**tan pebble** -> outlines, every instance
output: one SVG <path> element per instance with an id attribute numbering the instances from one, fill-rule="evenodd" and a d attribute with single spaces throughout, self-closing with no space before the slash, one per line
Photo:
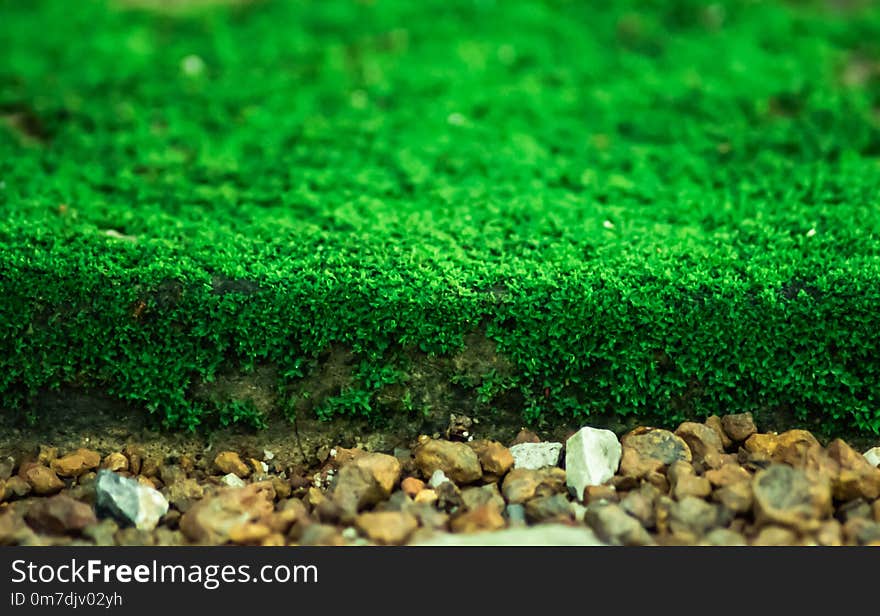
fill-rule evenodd
<path id="1" fill-rule="evenodd" d="M 115 452 L 107 455 L 101 463 L 101 468 L 112 471 L 129 471 L 129 460 L 121 453 Z"/>
<path id="2" fill-rule="evenodd" d="M 406 477 L 401 483 L 401 488 L 409 497 L 414 497 L 426 487 L 424 481 L 414 477 Z"/>

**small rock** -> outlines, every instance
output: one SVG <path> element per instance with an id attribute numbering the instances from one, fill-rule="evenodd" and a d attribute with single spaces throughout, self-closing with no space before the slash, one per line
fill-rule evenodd
<path id="1" fill-rule="evenodd" d="M 115 472 L 118 471 L 129 471 L 129 461 L 127 457 L 121 453 L 115 452 L 107 455 L 101 463 L 100 468 Z"/>
<path id="2" fill-rule="evenodd" d="M 114 539 L 116 543 L 121 546 L 150 546 L 155 545 L 155 540 L 151 533 L 145 530 L 134 527 L 125 527 L 116 532 Z"/>
<path id="3" fill-rule="evenodd" d="M 541 439 L 538 435 L 531 431 L 525 428 L 522 428 L 510 445 L 513 446 L 522 443 L 540 443 Z"/>
<path id="4" fill-rule="evenodd" d="M 304 529 L 302 534 L 299 539 L 300 544 L 306 546 L 341 546 L 345 544 L 345 540 L 335 526 L 314 523 L 309 525 Z"/>
<path id="5" fill-rule="evenodd" d="M 861 497 L 845 503 L 838 506 L 835 516 L 843 522 L 846 522 L 852 519 L 860 518 L 872 520 L 873 516 L 871 505 Z"/>
<path id="6" fill-rule="evenodd" d="M 484 440 L 477 440 L 468 443 L 468 445 L 477 455 L 483 470 L 484 475 L 491 475 L 499 478 L 504 476 L 514 465 L 514 458 L 509 449 L 505 447 L 500 443 L 496 441 Z"/>
<path id="7" fill-rule="evenodd" d="M 873 503 L 872 507 L 874 519 L 875 521 L 880 522 L 880 499 L 879 499 Z"/>
<path id="8" fill-rule="evenodd" d="M 35 535 L 33 531 L 25 522 L 22 516 L 12 509 L 0 509 L 0 545 L 26 545 L 32 543 L 35 539 Z"/>
<path id="9" fill-rule="evenodd" d="M 752 541 L 752 545 L 757 546 L 788 546 L 795 545 L 798 540 L 798 536 L 794 531 L 789 528 L 772 525 L 762 528 L 758 535 Z"/>
<path id="10" fill-rule="evenodd" d="M 745 440 L 743 447 L 747 452 L 768 460 L 772 459 L 778 444 L 778 435 L 771 433 L 764 434 L 762 433 L 754 433 Z"/>
<path id="11" fill-rule="evenodd" d="M 234 528 L 252 522 L 258 522 L 269 526 L 273 517 L 275 493 L 269 481 L 250 484 L 242 488 L 222 488 L 218 492 L 195 503 L 182 517 L 179 524 L 180 530 L 192 541 L 204 544 L 220 544 L 230 540 L 230 534 Z"/>
<path id="12" fill-rule="evenodd" d="M 371 453 L 361 456 L 340 468 L 332 496 L 333 500 L 346 515 L 352 515 L 364 508 L 377 503 L 389 497 L 399 479 L 401 471 L 401 464 L 395 457 L 379 453 Z"/>
<path id="13" fill-rule="evenodd" d="M 433 489 L 422 489 L 414 498 L 414 502 L 421 504 L 432 504 L 436 503 L 439 498 L 437 492 Z"/>
<path id="14" fill-rule="evenodd" d="M 247 522 L 230 528 L 228 535 L 228 540 L 233 543 L 241 545 L 254 545 L 259 544 L 272 534 L 271 529 L 265 524 L 258 522 Z"/>
<path id="15" fill-rule="evenodd" d="M 24 473 L 23 479 L 32 487 L 34 493 L 40 495 L 46 495 L 55 494 L 65 487 L 64 483 L 58 476 L 54 470 L 39 464 L 28 466 Z"/>
<path id="16" fill-rule="evenodd" d="M 616 488 L 612 485 L 596 485 L 592 486 L 588 486 L 584 489 L 583 502 L 586 503 L 593 503 L 603 501 L 612 502 L 616 502 L 619 500 Z"/>
<path id="17" fill-rule="evenodd" d="M 224 451 L 217 454 L 214 460 L 214 466 L 219 472 L 225 475 L 230 473 L 242 478 L 249 477 L 251 469 L 243 462 L 237 453 L 230 451 Z"/>
<path id="18" fill-rule="evenodd" d="M 739 465 L 733 464 L 726 464 L 719 468 L 706 471 L 704 475 L 714 487 L 725 487 L 737 483 L 751 480 L 751 474 Z"/>
<path id="19" fill-rule="evenodd" d="M 513 504 L 523 503 L 532 498 L 538 496 L 550 495 L 565 490 L 566 472 L 559 467 L 550 467 L 538 470 L 514 469 L 507 474 L 502 484 L 502 493 L 508 503 Z"/>
<path id="20" fill-rule="evenodd" d="M 526 525 L 527 521 L 526 517 L 525 506 L 521 504 L 509 504 L 505 509 L 506 516 L 509 521 L 511 526 L 521 525 L 522 526 Z"/>
<path id="21" fill-rule="evenodd" d="M 796 429 L 781 433 L 776 438 L 776 445 L 772 457 L 774 462 L 785 464 L 799 468 L 806 468 L 809 462 L 821 454 L 822 450 L 820 443 L 809 431 Z"/>
<path id="22" fill-rule="evenodd" d="M 636 479 L 639 480 L 654 475 L 660 474 L 665 465 L 658 459 L 642 456 L 639 451 L 631 447 L 624 445 L 622 449 L 621 461 L 619 467 L 619 472 L 623 477 Z M 690 458 L 690 453 L 688 449 L 688 455 Z"/>
<path id="23" fill-rule="evenodd" d="M 566 481 L 570 492 L 576 496 L 579 500 L 583 500 L 584 490 L 588 485 L 600 485 L 610 480 L 617 470 L 621 460 L 622 448 L 614 432 L 608 430 L 583 427 L 566 441 Z"/>
<path id="24" fill-rule="evenodd" d="M 179 511 L 185 513 L 193 503 L 204 497 L 204 489 L 195 479 L 187 478 L 164 488 L 163 493 L 169 503 Z M 149 488 L 150 486 L 144 486 Z"/>
<path id="25" fill-rule="evenodd" d="M 453 518 L 450 523 L 451 530 L 455 533 L 474 533 L 484 531 L 493 531 L 501 529 L 505 527 L 506 523 L 497 506 L 491 503 L 487 503 L 459 515 Z"/>
<path id="26" fill-rule="evenodd" d="M 711 530 L 728 522 L 718 507 L 699 498 L 691 496 L 686 496 L 679 501 L 671 503 L 669 507 L 669 530 L 675 535 L 686 539 L 691 542 L 696 542 Z"/>
<path id="27" fill-rule="evenodd" d="M 843 534 L 847 543 L 851 545 L 867 545 L 880 540 L 880 523 L 862 518 L 850 520 L 843 524 Z"/>
<path id="28" fill-rule="evenodd" d="M 399 545 L 405 542 L 418 527 L 418 521 L 414 516 L 407 513 L 393 512 L 373 512 L 359 514 L 355 520 L 355 524 L 359 531 L 372 541 L 379 544 L 388 545 Z"/>
<path id="29" fill-rule="evenodd" d="M 692 456 L 694 462 L 701 462 L 706 455 L 713 452 L 718 454 L 723 453 L 723 445 L 721 440 L 717 433 L 710 427 L 704 424 L 693 422 L 683 422 L 674 433 L 686 442 L 691 452 Z"/>
<path id="30" fill-rule="evenodd" d="M 15 497 L 20 498 L 26 497 L 33 490 L 30 484 L 22 478 L 18 476 L 12 476 L 6 480 L 5 484 L 6 486 L 6 497 L 7 499 Z"/>
<path id="31" fill-rule="evenodd" d="M 13 476 L 13 472 L 15 469 L 15 460 L 12 456 L 7 456 L 0 459 L 0 480 L 4 481 L 9 479 Z"/>
<path id="32" fill-rule="evenodd" d="M 843 529 L 841 523 L 833 518 L 822 523 L 814 535 L 817 543 L 822 546 L 843 546 Z"/>
<path id="33" fill-rule="evenodd" d="M 95 483 L 96 510 L 103 517 L 108 515 L 124 525 L 133 525 L 140 530 L 149 531 L 155 528 L 160 518 L 167 513 L 169 505 L 164 496 L 156 490 L 139 484 L 136 480 L 105 470 L 100 470 Z"/>
<path id="34" fill-rule="evenodd" d="M 543 524 L 538 526 L 528 527 L 515 527 L 496 531 L 467 534 L 438 534 L 419 544 L 426 546 L 583 546 L 595 546 L 604 545 L 589 528 L 555 524 Z"/>
<path id="35" fill-rule="evenodd" d="M 236 474 L 230 472 L 222 477 L 220 480 L 222 484 L 231 487 L 243 487 L 247 484 Z"/>
<path id="36" fill-rule="evenodd" d="M 52 462 L 58 457 L 58 449 L 59 448 L 40 444 L 36 462 L 43 465 L 50 466 Z"/>
<path id="37" fill-rule="evenodd" d="M 118 524 L 112 519 L 108 518 L 96 522 L 86 527 L 82 530 L 82 535 L 92 540 L 95 545 L 103 547 L 115 545 L 115 535 L 119 529 Z"/>
<path id="38" fill-rule="evenodd" d="M 743 442 L 757 432 L 753 417 L 750 412 L 726 415 L 721 418 L 721 424 L 724 431 L 731 440 L 735 442 Z"/>
<path id="39" fill-rule="evenodd" d="M 880 446 L 869 449 L 863 455 L 864 457 L 870 465 L 876 467 L 880 466 Z"/>
<path id="40" fill-rule="evenodd" d="M 101 462 L 100 454 L 91 450 L 82 448 L 55 460 L 51 461 L 51 467 L 60 477 L 77 477 L 84 473 L 98 468 Z"/>
<path id="41" fill-rule="evenodd" d="M 679 477 L 677 481 L 671 481 L 671 487 L 672 495 L 676 500 L 680 501 L 687 497 L 707 498 L 712 492 L 712 486 L 710 482 L 707 478 L 698 476 L 694 474 L 687 474 Z"/>
<path id="42" fill-rule="evenodd" d="M 562 494 L 555 494 L 553 495 L 540 497 L 529 500 L 525 505 L 527 519 L 534 524 L 551 520 L 560 521 L 571 519 L 571 508 L 567 497 Z"/>
<path id="43" fill-rule="evenodd" d="M 740 534 L 734 531 L 728 529 L 716 528 L 707 533 L 700 542 L 700 545 L 707 546 L 721 546 L 725 547 L 732 546 L 744 546 L 748 545 L 747 540 Z"/>
<path id="44" fill-rule="evenodd" d="M 536 470 L 547 467 L 557 466 L 559 462 L 563 446 L 562 443 L 550 442 L 540 442 L 538 443 L 522 443 L 513 446 L 508 450 L 514 461 L 513 468 L 522 469 Z"/>
<path id="45" fill-rule="evenodd" d="M 692 455 L 686 442 L 670 431 L 659 429 L 640 427 L 626 434 L 620 441 L 624 449 L 634 449 L 641 458 L 656 460 L 665 466 L 679 460 L 691 463 Z"/>
<path id="46" fill-rule="evenodd" d="M 608 543 L 614 545 L 634 546 L 643 545 L 650 545 L 655 542 L 637 519 L 629 515 L 617 504 L 596 504 L 588 506 L 585 512 L 585 522 L 595 531 L 599 538 Z"/>
<path id="47" fill-rule="evenodd" d="M 442 470 L 449 479 L 459 485 L 464 485 L 479 480 L 482 476 L 482 468 L 477 454 L 467 445 L 463 443 L 429 439 L 419 445 L 415 455 L 415 464 L 424 477 L 430 477 L 437 470 Z"/>
<path id="48" fill-rule="evenodd" d="M 493 483 L 484 486 L 467 488 L 461 492 L 463 502 L 465 507 L 470 510 L 476 509 L 486 504 L 492 504 L 500 511 L 504 510 L 505 500 L 501 494 L 497 484 Z"/>
<path id="49" fill-rule="evenodd" d="M 632 491 L 626 495 L 620 503 L 621 508 L 627 513 L 638 520 L 644 528 L 649 529 L 653 528 L 656 523 L 654 508 L 655 499 L 659 496 L 659 492 L 649 484 L 645 484 L 641 489 Z"/>
<path id="50" fill-rule="evenodd" d="M 448 426 L 445 433 L 447 440 L 466 441 L 471 434 L 472 427 L 474 423 L 473 419 L 464 415 L 450 414 Z"/>
<path id="51" fill-rule="evenodd" d="M 91 507 L 86 504 L 64 495 L 57 495 L 49 498 L 36 500 L 26 513 L 25 518 L 28 524 L 36 531 L 62 535 L 66 533 L 82 531 L 86 527 L 97 522 L 95 514 Z"/>
<path id="52" fill-rule="evenodd" d="M 747 512 L 752 508 L 753 502 L 753 498 L 751 482 L 744 481 L 728 485 L 717 490 L 713 494 L 713 500 L 719 503 L 732 513 L 737 514 L 742 514 Z"/>
<path id="53" fill-rule="evenodd" d="M 401 483 L 401 490 L 409 496 L 414 498 L 415 496 L 425 488 L 425 483 L 422 481 L 414 477 L 406 477 Z"/>
<path id="54" fill-rule="evenodd" d="M 440 484 L 434 489 L 438 497 L 436 504 L 438 508 L 450 513 L 457 511 L 464 503 L 459 489 L 452 481 L 447 481 Z"/>
<path id="55" fill-rule="evenodd" d="M 832 500 L 831 487 L 828 481 L 823 478 L 811 479 L 804 471 L 780 464 L 775 464 L 757 473 L 752 481 L 756 522 L 761 525 L 773 524 L 790 527 L 802 532 L 807 532 L 817 529 L 821 523 L 831 512 Z"/>
<path id="56" fill-rule="evenodd" d="M 430 488 L 435 489 L 445 483 L 450 481 L 443 471 L 438 469 L 433 472 L 427 484 Z"/>
<path id="57" fill-rule="evenodd" d="M 716 415 L 708 416 L 704 423 L 715 431 L 719 438 L 722 444 L 722 448 L 725 450 L 732 446 L 732 441 L 723 428 L 721 418 Z"/>
<path id="58" fill-rule="evenodd" d="M 836 439 L 827 446 L 827 454 L 840 466 L 839 474 L 832 476 L 832 486 L 834 498 L 838 500 L 849 500 L 860 497 L 870 500 L 880 499 L 880 469 L 870 464 L 868 460 L 853 449 L 844 440 Z"/>

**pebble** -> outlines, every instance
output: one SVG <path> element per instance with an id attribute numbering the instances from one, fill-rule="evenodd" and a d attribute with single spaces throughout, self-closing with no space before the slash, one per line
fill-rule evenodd
<path id="1" fill-rule="evenodd" d="M 541 442 L 537 443 L 521 443 L 513 446 L 508 450 L 513 459 L 513 468 L 520 469 L 538 470 L 547 467 L 557 466 L 559 462 L 563 446 L 562 443 L 552 442 Z"/>
<path id="2" fill-rule="evenodd" d="M 251 469 L 244 463 L 236 452 L 228 451 L 224 451 L 217 454 L 214 460 L 214 466 L 221 474 L 233 474 L 241 478 L 245 478 L 250 475 Z"/>
<path id="3" fill-rule="evenodd" d="M 155 528 L 161 518 L 167 513 L 169 505 L 164 496 L 156 490 L 139 484 L 136 480 L 105 470 L 100 470 L 95 483 L 95 503 L 98 513 L 103 517 L 111 517 L 124 525 L 134 525 L 138 530 L 149 531 Z"/>
<path id="4" fill-rule="evenodd" d="M 463 503 L 466 509 L 473 510 L 487 504 L 492 504 L 500 511 L 504 509 L 505 501 L 498 487 L 498 483 L 493 483 L 482 486 L 467 488 L 461 491 L 461 495 Z"/>
<path id="5" fill-rule="evenodd" d="M 506 523 L 497 505 L 493 503 L 486 503 L 454 517 L 450 522 L 450 529 L 455 533 L 475 533 L 483 531 L 494 531 L 505 527 Z"/>
<path id="6" fill-rule="evenodd" d="M 502 484 L 502 493 L 506 501 L 511 504 L 523 503 L 534 497 L 549 495 L 563 491 L 566 485 L 566 472 L 557 466 L 538 470 L 520 469 L 514 469 L 507 474 Z"/>
<path id="7" fill-rule="evenodd" d="M 98 468 L 101 462 L 101 456 L 96 452 L 88 449 L 80 448 L 73 452 L 62 457 L 52 460 L 51 467 L 60 477 L 77 477 L 84 473 Z"/>
<path id="8" fill-rule="evenodd" d="M 401 465 L 397 458 L 382 453 L 371 453 L 361 456 L 340 468 L 332 495 L 333 502 L 347 515 L 351 516 L 366 507 L 376 504 L 389 497 L 400 477 Z"/>
<path id="9" fill-rule="evenodd" d="M 831 485 L 822 478 L 812 479 L 802 470 L 779 464 L 775 464 L 757 473 L 752 482 L 756 522 L 760 525 L 768 525 L 773 524 L 792 528 L 802 532 L 816 530 L 831 512 L 832 502 Z"/>
<path id="10" fill-rule="evenodd" d="M 880 466 L 880 446 L 869 449 L 863 455 L 864 457 L 870 465 L 876 467 Z"/>
<path id="11" fill-rule="evenodd" d="M 570 492 L 582 501 L 586 486 L 600 485 L 610 480 L 618 469 L 622 454 L 622 447 L 615 434 L 609 430 L 583 427 L 566 441 L 566 484 Z"/>
<path id="12" fill-rule="evenodd" d="M 443 471 L 437 468 L 432 474 L 429 480 L 427 485 L 432 489 L 436 489 L 441 485 L 450 481 Z"/>
<path id="13" fill-rule="evenodd" d="M 525 505 L 527 520 L 533 523 L 539 523 L 551 520 L 560 521 L 571 519 L 571 509 L 569 499 L 563 494 L 554 494 L 531 499 Z"/>
<path id="14" fill-rule="evenodd" d="M 58 492 L 65 487 L 64 483 L 58 476 L 55 471 L 50 468 L 40 464 L 31 465 L 23 471 L 23 478 L 31 487 L 34 493 L 40 495 L 50 495 Z"/>
<path id="15" fill-rule="evenodd" d="M 514 457 L 510 450 L 497 441 L 483 440 L 476 440 L 468 443 L 468 445 L 477 455 L 483 470 L 484 475 L 489 475 L 500 478 L 504 476 L 513 466 L 515 462 Z"/>
<path id="16" fill-rule="evenodd" d="M 75 533 L 98 521 L 91 506 L 65 495 L 57 495 L 48 498 L 36 500 L 27 511 L 25 518 L 28 524 L 36 531 L 60 535 L 71 532 Z"/>
<path id="17" fill-rule="evenodd" d="M 483 471 L 477 454 L 465 443 L 427 439 L 419 445 L 415 453 L 415 464 L 424 477 L 431 477 L 436 470 L 441 470 L 452 481 L 459 485 L 465 485 L 479 480 L 482 476 Z"/>
<path id="18" fill-rule="evenodd" d="M 242 488 L 223 488 L 213 495 L 207 496 L 193 505 L 180 519 L 179 528 L 193 542 L 204 544 L 219 544 L 227 542 L 233 529 L 249 522 L 262 522 L 268 526 L 274 511 L 274 500 L 275 494 L 270 482 L 260 482 L 250 484 Z"/>
<path id="19" fill-rule="evenodd" d="M 736 414 L 729 414 L 721 418 L 721 424 L 723 429 L 732 442 L 742 442 L 757 432 L 753 417 L 750 412 Z"/>
<path id="20" fill-rule="evenodd" d="M 693 422 L 683 422 L 674 433 L 686 442 L 691 452 L 693 461 L 701 463 L 708 453 L 714 453 L 718 454 L 723 453 L 723 445 L 721 439 L 716 432 L 710 427 L 704 424 Z"/>
<path id="21" fill-rule="evenodd" d="M 620 441 L 624 449 L 634 449 L 640 458 L 659 461 L 664 466 L 679 460 L 689 462 L 693 459 L 688 445 L 682 438 L 667 430 L 648 428 L 640 428 L 627 433 Z"/>
<path id="22" fill-rule="evenodd" d="M 100 468 L 115 472 L 120 471 L 129 471 L 129 461 L 127 457 L 121 453 L 116 452 L 107 455 L 101 463 Z"/>
<path id="23" fill-rule="evenodd" d="M 230 472 L 222 477 L 220 480 L 222 484 L 231 487 L 243 487 L 247 484 L 236 474 Z"/>
<path id="24" fill-rule="evenodd" d="M 418 521 L 414 516 L 408 513 L 396 512 L 372 512 L 359 514 L 355 520 L 355 525 L 360 532 L 373 542 L 384 545 L 399 545 L 405 542 L 408 538 L 418 527 Z"/>
<path id="25" fill-rule="evenodd" d="M 641 545 L 650 545 L 655 542 L 637 519 L 627 514 L 619 505 L 611 503 L 588 505 L 584 515 L 584 520 L 596 533 L 600 539 L 612 545 L 636 546 Z"/>
<path id="26" fill-rule="evenodd" d="M 839 465 L 839 472 L 832 476 L 832 484 L 834 499 L 844 501 L 861 497 L 872 501 L 880 497 L 880 469 L 870 464 L 866 458 L 840 439 L 836 439 L 828 445 L 826 450 L 830 458 Z"/>
<path id="27" fill-rule="evenodd" d="M 401 490 L 408 495 L 413 498 L 425 488 L 425 483 L 421 480 L 414 477 L 406 477 L 401 483 Z"/>

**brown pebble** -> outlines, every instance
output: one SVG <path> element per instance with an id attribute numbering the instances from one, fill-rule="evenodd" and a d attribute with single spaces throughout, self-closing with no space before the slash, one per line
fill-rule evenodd
<path id="1" fill-rule="evenodd" d="M 728 437 L 735 442 L 740 442 L 744 441 L 757 432 L 753 417 L 750 412 L 726 415 L 721 418 L 721 425 Z"/>
<path id="2" fill-rule="evenodd" d="M 129 471 L 129 460 L 123 453 L 115 452 L 107 455 L 101 463 L 101 468 L 104 469 L 116 472 L 121 471 Z"/>
<path id="3" fill-rule="evenodd" d="M 406 477 L 401 483 L 401 490 L 409 496 L 413 498 L 426 487 L 424 481 L 414 477 Z"/>

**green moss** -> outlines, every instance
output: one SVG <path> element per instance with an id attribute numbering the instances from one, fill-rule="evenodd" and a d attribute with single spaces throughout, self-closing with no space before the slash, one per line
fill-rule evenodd
<path id="1" fill-rule="evenodd" d="M 170 15 L 83 0 L 73 12 L 65 0 L 0 1 L 0 388 L 4 408 L 25 410 L 37 391 L 67 384 L 97 387 L 158 413 L 169 427 L 193 427 L 206 421 L 256 421 L 252 407 L 201 403 L 191 389 L 229 369 L 245 373 L 272 364 L 288 394 L 327 349 L 348 348 L 355 357 L 350 381 L 315 410 L 321 415 L 389 413 L 376 399 L 387 387 L 403 384 L 404 413 L 416 407 L 407 385 L 405 354 L 451 355 L 476 331 L 495 342 L 511 371 L 461 383 L 483 405 L 515 392 L 527 417 L 637 414 L 648 421 L 754 408 L 790 410 L 795 416 L 876 433 L 880 428 L 880 232 L 880 8 L 831 12 L 824 3 L 645 1 L 580 2 L 392 1 L 255 2 Z"/>

